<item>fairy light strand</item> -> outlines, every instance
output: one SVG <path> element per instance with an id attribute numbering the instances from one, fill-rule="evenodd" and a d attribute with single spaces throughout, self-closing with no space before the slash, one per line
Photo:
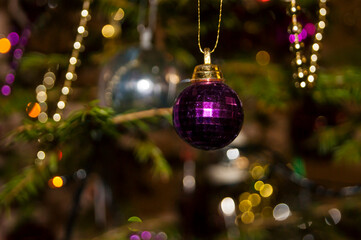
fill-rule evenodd
<path id="1" fill-rule="evenodd" d="M 57 108 L 55 113 L 53 116 L 53 120 L 57 122 L 61 120 L 63 111 L 66 106 L 68 96 L 70 93 L 72 82 L 76 80 L 77 76 L 75 71 L 76 67 L 79 62 L 78 58 L 79 56 L 79 52 L 82 50 L 83 46 L 82 44 L 83 38 L 87 36 L 86 26 L 91 17 L 89 13 L 90 0 L 85 0 L 80 14 L 81 16 L 79 25 L 77 28 L 77 34 L 73 46 L 73 48 L 69 62 L 63 86 L 61 89 L 61 94 L 57 103 Z"/>
<path id="2" fill-rule="evenodd" d="M 87 22 L 91 18 L 89 14 L 90 0 L 84 1 L 82 9 L 80 13 L 81 17 L 79 25 L 77 28 L 77 35 L 74 42 L 73 47 L 66 74 L 64 83 L 61 89 L 61 94 L 57 103 L 57 108 L 55 113 L 53 116 L 53 120 L 57 122 L 61 120 L 61 116 L 62 112 L 66 106 L 67 97 L 70 92 L 72 81 L 76 80 L 76 76 L 75 72 L 76 64 L 79 63 L 78 56 L 79 58 L 79 53 L 82 48 L 82 44 L 83 38 L 87 36 L 86 26 Z M 40 113 L 38 116 L 38 120 L 42 123 L 46 123 L 48 119 L 47 108 L 46 99 L 47 101 L 47 90 L 52 88 L 55 83 L 56 77 L 54 73 L 49 71 L 44 75 L 42 84 L 38 85 L 36 89 L 36 95 L 37 103 L 40 107 Z M 40 148 L 36 154 L 35 165 L 41 165 L 46 158 L 46 153 L 44 149 Z M 53 182 L 61 177 L 55 177 L 49 180 Z M 55 186 L 56 187 L 60 187 L 65 183 L 61 182 L 62 183 Z M 59 161 L 61 158 L 59 156 Z"/>
<path id="3" fill-rule="evenodd" d="M 294 40 L 289 49 L 295 53 L 295 57 L 292 63 L 297 67 L 293 74 L 293 78 L 295 79 L 295 87 L 300 88 L 312 88 L 314 85 L 317 78 L 318 63 L 319 57 L 319 53 L 321 46 L 321 42 L 323 38 L 323 33 L 326 26 L 326 16 L 328 12 L 326 5 L 327 0 L 319 0 L 318 21 L 316 25 L 316 29 L 311 46 L 311 52 L 309 60 L 309 65 L 307 65 L 307 60 L 302 49 L 304 47 L 304 43 L 300 40 L 300 35 L 303 29 L 303 25 L 297 21 L 297 16 L 301 9 L 299 5 L 297 5 L 296 0 L 291 0 L 290 4 L 289 13 L 291 16 L 291 24 L 288 31 L 294 36 Z"/>

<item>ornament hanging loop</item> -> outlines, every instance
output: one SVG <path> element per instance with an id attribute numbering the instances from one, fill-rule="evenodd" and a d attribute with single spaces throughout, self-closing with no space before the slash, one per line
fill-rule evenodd
<path id="1" fill-rule="evenodd" d="M 219 40 L 220 32 L 220 28 L 222 16 L 222 12 L 223 0 L 220 0 L 220 7 L 218 21 L 217 33 L 216 40 L 215 44 L 213 48 L 210 52 L 211 53 L 213 53 L 215 50 L 218 44 Z M 200 52 L 205 54 L 206 49 L 203 50 L 201 44 L 201 32 L 200 34 L 201 26 L 200 8 L 200 0 L 198 0 L 198 45 Z"/>
<path id="2" fill-rule="evenodd" d="M 209 48 L 205 48 L 204 51 L 204 64 L 211 64 L 211 57 L 210 55 L 211 53 Z"/>

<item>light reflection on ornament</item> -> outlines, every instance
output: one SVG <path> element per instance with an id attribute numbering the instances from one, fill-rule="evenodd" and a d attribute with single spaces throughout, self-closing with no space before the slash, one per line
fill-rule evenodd
<path id="1" fill-rule="evenodd" d="M 169 107 L 174 100 L 175 96 L 175 89 L 171 89 L 170 85 L 175 86 L 169 83 L 180 78 L 173 65 L 162 52 L 153 49 L 147 50 L 139 48 L 131 48 L 117 55 L 104 67 L 100 75 L 99 84 L 99 94 L 100 104 L 104 106 L 112 107 L 116 113 L 120 113 L 131 110 L 138 111 L 156 108 Z M 168 74 L 172 74 L 171 78 Z"/>
<path id="2" fill-rule="evenodd" d="M 236 148 L 231 148 L 233 149 L 228 149 L 226 153 L 227 156 L 229 160 L 233 160 L 237 159 L 240 155 L 240 153 L 238 149 Z"/>
<path id="3" fill-rule="evenodd" d="M 150 94 L 152 92 L 153 88 L 153 83 L 148 79 L 140 79 L 137 83 L 137 91 L 138 89 L 139 93 L 144 94 Z"/>

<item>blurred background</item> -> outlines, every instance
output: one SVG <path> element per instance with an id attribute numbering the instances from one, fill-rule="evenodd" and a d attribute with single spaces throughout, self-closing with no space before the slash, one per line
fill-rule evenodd
<path id="1" fill-rule="evenodd" d="M 181 140 L 173 129 L 170 108 L 178 94 L 188 85 L 195 66 L 204 62 L 197 44 L 197 1 L 193 0 L 62 0 L 0 0 L 0 79 L 1 83 L 0 106 L 0 239 L 10 240 L 35 239 L 95 239 L 145 239 L 303 239 L 361 239 L 361 207 L 360 203 L 361 181 L 361 69 L 361 2 L 357 0 L 344 1 L 304 0 L 297 9 L 300 42 L 305 58 L 301 78 L 293 50 L 295 46 L 290 14 L 291 2 L 274 0 L 224 0 L 219 45 L 212 55 L 212 62 L 220 66 L 227 84 L 235 90 L 243 103 L 245 118 L 242 131 L 230 145 L 220 150 L 204 151 L 193 148 Z M 212 48 L 216 40 L 219 9 L 219 0 L 201 0 L 201 46 Z M 314 53 L 318 62 L 310 65 Z M 312 66 L 318 69 L 313 75 Z"/>

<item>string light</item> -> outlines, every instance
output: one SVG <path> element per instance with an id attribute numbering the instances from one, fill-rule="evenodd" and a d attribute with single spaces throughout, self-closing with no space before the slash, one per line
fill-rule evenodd
<path id="1" fill-rule="evenodd" d="M 76 80 L 76 75 L 75 73 L 76 65 L 78 65 L 80 61 L 78 60 L 79 52 L 84 48 L 82 44 L 83 38 L 87 36 L 86 26 L 91 17 L 89 13 L 90 0 L 84 1 L 82 9 L 80 14 L 81 16 L 79 24 L 77 28 L 77 35 L 74 42 L 72 51 L 71 56 L 69 59 L 69 63 L 67 71 L 65 75 L 65 80 L 62 88 L 61 89 L 61 94 L 57 104 L 57 108 L 56 112 L 53 116 L 53 120 L 57 122 L 62 119 L 62 112 L 66 106 L 67 98 L 70 92 L 72 81 Z"/>
<path id="2" fill-rule="evenodd" d="M 316 79 L 317 66 L 317 62 L 319 57 L 319 51 L 321 47 L 320 41 L 323 39 L 323 32 L 326 25 L 326 16 L 328 12 L 326 6 L 326 0 L 319 0 L 318 22 L 316 25 L 316 31 L 314 31 L 315 27 L 314 25 L 307 24 L 305 27 L 309 35 L 310 33 L 315 34 L 313 39 L 312 48 L 311 46 L 310 64 L 309 68 L 305 67 L 306 59 L 302 50 L 304 43 L 301 42 L 304 37 L 301 33 L 304 31 L 302 25 L 297 21 L 297 16 L 301 9 L 299 5 L 297 5 L 296 0 L 291 0 L 290 2 L 291 4 L 288 12 L 292 19 L 291 25 L 289 29 L 290 34 L 294 37 L 294 41 L 292 37 L 292 44 L 290 48 L 295 54 L 295 61 L 297 68 L 293 75 L 296 81 L 295 84 L 296 87 L 306 88 L 306 87 L 310 88 L 314 86 L 314 83 Z M 313 31 L 308 31 L 312 28 Z M 303 80 L 307 78 L 307 81 Z"/>

